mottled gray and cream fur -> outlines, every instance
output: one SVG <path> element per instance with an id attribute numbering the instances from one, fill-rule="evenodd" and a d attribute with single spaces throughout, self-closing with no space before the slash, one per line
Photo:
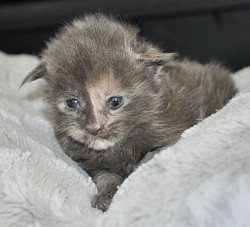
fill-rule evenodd
<path id="1" fill-rule="evenodd" d="M 92 176 L 98 190 L 98 194 L 93 200 L 93 206 L 106 210 L 117 188 L 123 181 L 138 165 L 151 157 L 159 148 L 174 144 L 180 137 L 183 131 L 223 107 L 235 94 L 236 90 L 227 70 L 216 64 L 207 64 L 203 65 L 189 60 L 176 60 L 173 53 L 164 53 L 159 49 L 138 36 L 138 29 L 102 15 L 91 15 L 84 18 L 75 20 L 71 24 L 66 26 L 47 44 L 47 48 L 43 51 L 40 64 L 27 76 L 23 83 L 41 78 L 47 81 L 44 96 L 51 106 L 55 132 L 62 149 L 85 170 Z"/>

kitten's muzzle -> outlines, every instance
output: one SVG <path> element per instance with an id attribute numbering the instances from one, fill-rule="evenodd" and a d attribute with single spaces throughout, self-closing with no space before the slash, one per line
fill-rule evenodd
<path id="1" fill-rule="evenodd" d="M 95 136 L 99 134 L 101 131 L 103 127 L 101 125 L 95 124 L 89 124 L 91 125 L 87 125 L 86 128 L 86 129 L 90 134 Z"/>

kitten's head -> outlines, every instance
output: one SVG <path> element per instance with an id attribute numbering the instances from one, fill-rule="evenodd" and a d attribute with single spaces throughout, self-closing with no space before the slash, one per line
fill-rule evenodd
<path id="1" fill-rule="evenodd" d="M 156 72 L 159 65 L 171 59 L 173 55 L 163 53 L 151 45 L 138 38 L 137 29 L 101 15 L 95 15 L 76 20 L 71 24 L 62 29 L 48 44 L 44 52 L 40 63 L 25 79 L 23 83 L 41 78 L 45 79 L 47 83 L 44 95 L 52 107 L 55 124 L 55 129 L 58 135 L 66 135 L 92 149 L 99 150 L 110 148 L 123 141 L 137 136 L 140 141 L 140 135 L 151 120 L 154 113 L 154 106 L 159 100 L 157 95 L 159 82 L 156 78 Z"/>

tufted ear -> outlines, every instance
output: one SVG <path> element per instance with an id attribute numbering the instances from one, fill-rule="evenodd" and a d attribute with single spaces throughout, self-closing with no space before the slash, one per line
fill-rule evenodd
<path id="1" fill-rule="evenodd" d="M 163 65 L 163 64 L 175 59 L 176 58 L 178 54 L 176 53 L 165 53 L 154 47 L 150 45 L 146 45 L 138 51 L 138 57 L 139 61 L 145 62 L 148 65 Z"/>
<path id="2" fill-rule="evenodd" d="M 25 83 L 30 82 L 31 82 L 38 79 L 43 78 L 47 73 L 45 72 L 47 72 L 44 62 L 40 62 L 24 79 L 21 85 L 20 84 L 20 89 Z"/>

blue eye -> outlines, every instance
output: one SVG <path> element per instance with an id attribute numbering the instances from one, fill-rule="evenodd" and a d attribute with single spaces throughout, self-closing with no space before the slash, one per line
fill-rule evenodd
<path id="1" fill-rule="evenodd" d="M 110 109 L 117 109 L 122 106 L 123 102 L 123 97 L 119 96 L 113 96 L 115 97 L 111 97 L 108 99 L 108 103 L 107 104 Z"/>
<path id="2" fill-rule="evenodd" d="M 78 100 L 76 99 L 70 99 L 66 101 L 68 107 L 72 109 L 80 108 L 79 107 L 80 105 Z"/>

